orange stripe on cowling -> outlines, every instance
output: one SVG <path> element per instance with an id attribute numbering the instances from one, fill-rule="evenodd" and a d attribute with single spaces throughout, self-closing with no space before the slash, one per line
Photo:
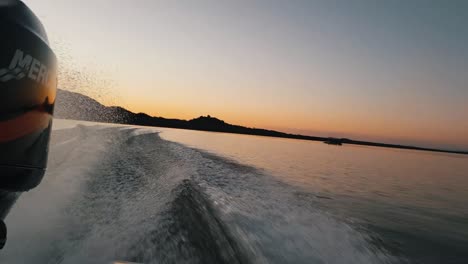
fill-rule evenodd
<path id="1" fill-rule="evenodd" d="M 23 114 L 13 119 L 8 120 L 0 122 L 0 142 L 5 142 L 14 140 L 25 136 L 32 133 L 39 132 L 44 129 L 48 127 L 52 116 L 47 112 L 36 109 Z"/>

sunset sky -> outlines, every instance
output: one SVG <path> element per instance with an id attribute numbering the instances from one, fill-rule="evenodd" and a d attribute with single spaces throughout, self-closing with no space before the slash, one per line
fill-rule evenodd
<path id="1" fill-rule="evenodd" d="M 42 20 L 61 64 L 60 87 L 83 92 L 107 104 L 121 105 L 135 112 L 145 112 L 152 115 L 187 119 L 209 114 L 231 123 L 305 134 L 343 136 L 360 139 L 468 150 L 468 1 L 461 0 L 439 1 L 376 0 L 234 1 L 77 0 L 24 0 Z"/>

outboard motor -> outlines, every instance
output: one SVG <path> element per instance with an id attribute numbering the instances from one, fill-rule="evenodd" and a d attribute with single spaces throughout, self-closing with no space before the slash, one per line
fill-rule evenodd
<path id="1" fill-rule="evenodd" d="M 6 228 L 3 221 L 20 194 L 37 186 L 41 181 L 44 175 L 47 163 L 49 139 L 51 131 L 53 110 L 56 96 L 57 77 L 57 65 L 56 58 L 49 45 L 45 31 L 41 23 L 28 7 L 19 0 L 0 0 L 0 142 L 0 249 L 6 242 Z"/>

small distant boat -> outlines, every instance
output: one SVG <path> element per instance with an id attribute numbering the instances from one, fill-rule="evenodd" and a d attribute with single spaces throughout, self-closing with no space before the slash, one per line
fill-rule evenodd
<path id="1" fill-rule="evenodd" d="M 329 138 L 323 142 L 326 144 L 332 145 L 336 145 L 340 146 L 342 145 L 342 141 L 341 139 L 333 138 Z"/>

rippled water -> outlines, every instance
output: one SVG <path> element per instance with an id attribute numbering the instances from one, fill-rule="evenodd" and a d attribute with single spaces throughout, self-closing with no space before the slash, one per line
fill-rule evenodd
<path id="1" fill-rule="evenodd" d="M 65 129 L 54 131 L 48 172 L 44 181 L 37 189 L 22 195 L 6 220 L 9 230 L 9 240 L 5 249 L 0 253 L 0 263 L 108 263 L 114 259 L 151 263 L 465 263 L 468 258 L 468 209 L 465 203 L 468 193 L 468 159 L 464 156 L 349 146 L 338 147 L 316 142 L 169 129 L 108 126 L 77 126 L 59 120 L 56 125 Z"/>
<path id="2" fill-rule="evenodd" d="M 163 138 L 224 156 L 237 162 L 262 169 L 265 173 L 295 187 L 302 188 L 298 192 L 299 200 L 315 196 L 319 201 L 319 207 L 326 212 L 358 229 L 361 233 L 370 236 L 373 244 L 386 250 L 391 254 L 415 263 L 468 263 L 468 164 L 468 156 L 461 155 L 347 145 L 343 146 L 332 146 L 317 142 L 226 134 L 168 129 L 162 129 Z"/>

